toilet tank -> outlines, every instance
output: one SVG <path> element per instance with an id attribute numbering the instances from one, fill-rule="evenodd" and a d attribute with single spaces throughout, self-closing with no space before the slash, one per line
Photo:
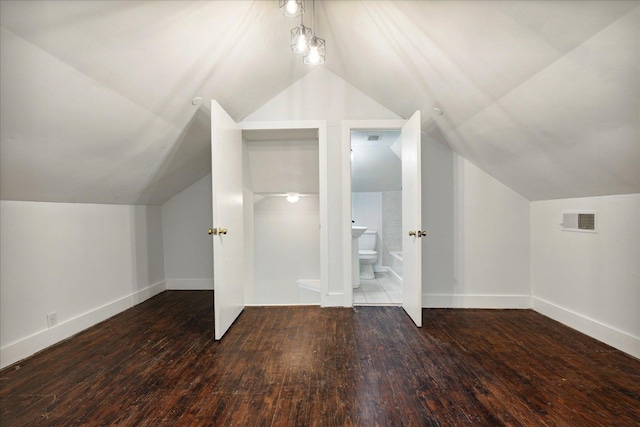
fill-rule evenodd
<path id="1" fill-rule="evenodd" d="M 366 230 L 362 236 L 358 240 L 360 250 L 376 250 L 377 236 L 377 232 L 374 230 Z"/>

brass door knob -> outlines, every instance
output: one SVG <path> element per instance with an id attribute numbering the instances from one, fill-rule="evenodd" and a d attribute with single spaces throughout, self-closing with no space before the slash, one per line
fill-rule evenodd
<path id="1" fill-rule="evenodd" d="M 416 236 L 416 232 L 414 231 L 409 231 L 409 236 Z"/>
<path id="2" fill-rule="evenodd" d="M 218 235 L 227 234 L 227 229 L 225 228 L 209 228 L 208 230 L 208 234 L 211 235 Z"/>
<path id="3" fill-rule="evenodd" d="M 418 233 L 418 237 L 424 237 L 428 234 L 427 233 L 426 231 L 420 231 L 419 229 Z"/>

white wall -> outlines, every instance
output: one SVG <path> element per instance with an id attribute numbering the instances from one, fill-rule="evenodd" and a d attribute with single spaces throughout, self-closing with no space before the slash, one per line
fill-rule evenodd
<path id="1" fill-rule="evenodd" d="M 422 138 L 422 228 L 427 231 L 427 238 L 423 240 L 422 262 L 423 282 L 423 307 L 436 307 L 433 295 L 447 295 L 451 301 L 456 283 L 455 261 L 454 251 L 455 247 L 454 230 L 455 219 L 454 214 L 454 154 L 449 146 L 434 139 L 423 133 Z M 452 306 L 444 302 L 439 306 Z"/>
<path id="2" fill-rule="evenodd" d="M 243 142 L 243 208 L 244 230 L 243 234 L 244 240 L 244 255 L 245 275 L 246 285 L 244 289 L 245 293 L 245 303 L 249 303 L 255 300 L 254 289 L 255 272 L 254 253 L 254 194 L 252 188 L 252 178 L 249 154 L 247 144 Z"/>
<path id="3" fill-rule="evenodd" d="M 4 367 L 116 314 L 164 290 L 160 209 L 156 207 L 111 205 L 1 201 L 0 206 L 0 352 L 0 365 Z M 47 314 L 56 312 L 58 325 L 47 329 Z"/>
<path id="4" fill-rule="evenodd" d="M 298 304 L 300 300 L 297 283 L 298 279 L 320 279 L 320 263 L 319 196 L 302 196 L 297 203 L 289 203 L 285 197 L 265 197 L 254 205 L 254 235 L 255 277 L 253 295 L 255 300 L 246 302 L 252 304 Z"/>
<path id="5" fill-rule="evenodd" d="M 434 307 L 522 308 L 530 306 L 530 270 L 529 201 L 461 157 L 453 154 L 453 278 L 443 269 L 435 276 L 429 276 L 429 259 L 426 260 L 426 281 L 423 285 L 423 307 Z M 433 228 L 438 228 L 438 224 L 428 217 L 432 210 L 426 209 L 427 233 Z M 449 237 L 446 232 L 437 237 L 445 243 L 444 251 L 448 251 Z M 425 252 L 432 257 L 436 249 L 431 247 Z M 447 202 L 448 195 L 442 194 L 440 198 Z M 442 279 L 430 282 L 429 278 Z M 427 243 L 431 240 L 428 234 Z"/>
<path id="6" fill-rule="evenodd" d="M 429 234 L 423 253 L 423 306 L 431 307 L 530 307 L 529 241 L 529 201 L 452 152 L 449 147 L 438 142 L 423 134 L 423 221 Z M 349 254 L 344 254 L 341 246 L 343 225 L 350 223 L 350 218 L 342 218 L 341 133 L 342 120 L 383 120 L 400 118 L 327 70 L 317 68 L 249 116 L 243 121 L 298 120 L 327 120 L 329 176 L 328 194 L 329 212 L 329 293 L 337 295 L 342 293 L 344 261 Z M 342 305 L 342 298 L 335 298 L 334 305 Z"/>
<path id="7" fill-rule="evenodd" d="M 582 198 L 531 202 L 531 284 L 533 309 L 613 346 L 640 358 L 640 194 Z M 560 231 L 563 210 L 597 210 L 598 233 Z"/>
<path id="8" fill-rule="evenodd" d="M 167 289 L 213 289 L 213 254 L 212 237 L 207 234 L 207 229 L 212 227 L 212 202 L 211 175 L 207 175 L 162 205 L 162 231 L 164 243 L 164 261 Z"/>
<path id="9" fill-rule="evenodd" d="M 165 278 L 164 263 L 164 246 L 162 230 L 162 223 L 161 208 L 158 206 L 132 206 L 132 217 L 134 234 L 133 238 L 134 244 L 133 262 L 136 267 L 136 278 L 135 282 L 138 289 L 142 289 L 148 286 L 164 282 Z"/>

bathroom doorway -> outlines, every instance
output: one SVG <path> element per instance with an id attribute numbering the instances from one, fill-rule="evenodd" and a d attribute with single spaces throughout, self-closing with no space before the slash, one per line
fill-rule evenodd
<path id="1" fill-rule="evenodd" d="M 402 200 L 401 204 L 402 230 L 401 274 L 402 280 L 402 307 L 418 328 L 422 326 L 422 291 L 423 285 L 422 242 L 428 233 L 422 229 L 422 215 L 421 166 L 422 162 L 421 145 L 421 113 L 417 110 L 408 120 L 358 120 L 342 122 L 342 150 L 343 216 L 344 220 L 343 237 L 343 250 L 345 263 L 344 282 L 345 305 L 353 305 L 353 289 L 359 285 L 359 237 L 364 228 L 355 226 L 352 220 L 351 136 L 353 130 L 399 130 L 401 135 L 401 152 Z"/>
<path id="2" fill-rule="evenodd" d="M 351 216 L 354 226 L 367 228 L 358 239 L 358 265 L 354 266 L 358 278 L 353 287 L 353 305 L 402 305 L 402 143 L 400 130 L 358 129 L 351 131 L 350 161 L 351 165 Z"/>

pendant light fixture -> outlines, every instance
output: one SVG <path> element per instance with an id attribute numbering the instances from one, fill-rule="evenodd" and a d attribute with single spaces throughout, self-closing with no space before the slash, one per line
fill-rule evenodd
<path id="1" fill-rule="evenodd" d="M 289 17 L 296 17 L 301 16 L 304 12 L 304 0 L 280 0 L 279 2 L 281 11 L 283 12 L 284 16 Z"/>
<path id="2" fill-rule="evenodd" d="M 304 10 L 304 0 L 280 0 L 279 3 L 284 15 L 288 17 L 301 17 L 301 22 L 299 26 L 291 30 L 291 36 L 290 45 L 292 52 L 303 54 L 303 63 L 311 65 L 316 65 L 325 63 L 325 40 L 315 35 L 315 0 L 312 0 L 313 18 L 313 28 L 305 27 L 303 18 Z"/>
<path id="3" fill-rule="evenodd" d="M 312 5 L 313 13 L 313 35 L 310 41 L 308 50 L 304 54 L 304 60 L 303 58 L 305 64 L 314 65 L 323 64 L 325 61 L 325 40 L 316 36 L 315 13 L 315 0 L 313 0 L 313 7 Z"/>
<path id="4" fill-rule="evenodd" d="M 313 36 L 313 33 L 311 28 L 305 26 L 303 22 L 303 15 L 301 15 L 301 25 L 291 30 L 291 48 L 293 52 L 302 54 L 306 53 L 309 47 L 309 44 Z"/>
<path id="5" fill-rule="evenodd" d="M 314 35 L 311 40 L 308 51 L 304 55 L 304 64 L 314 65 L 323 64 L 325 61 L 325 40 L 317 37 Z"/>

